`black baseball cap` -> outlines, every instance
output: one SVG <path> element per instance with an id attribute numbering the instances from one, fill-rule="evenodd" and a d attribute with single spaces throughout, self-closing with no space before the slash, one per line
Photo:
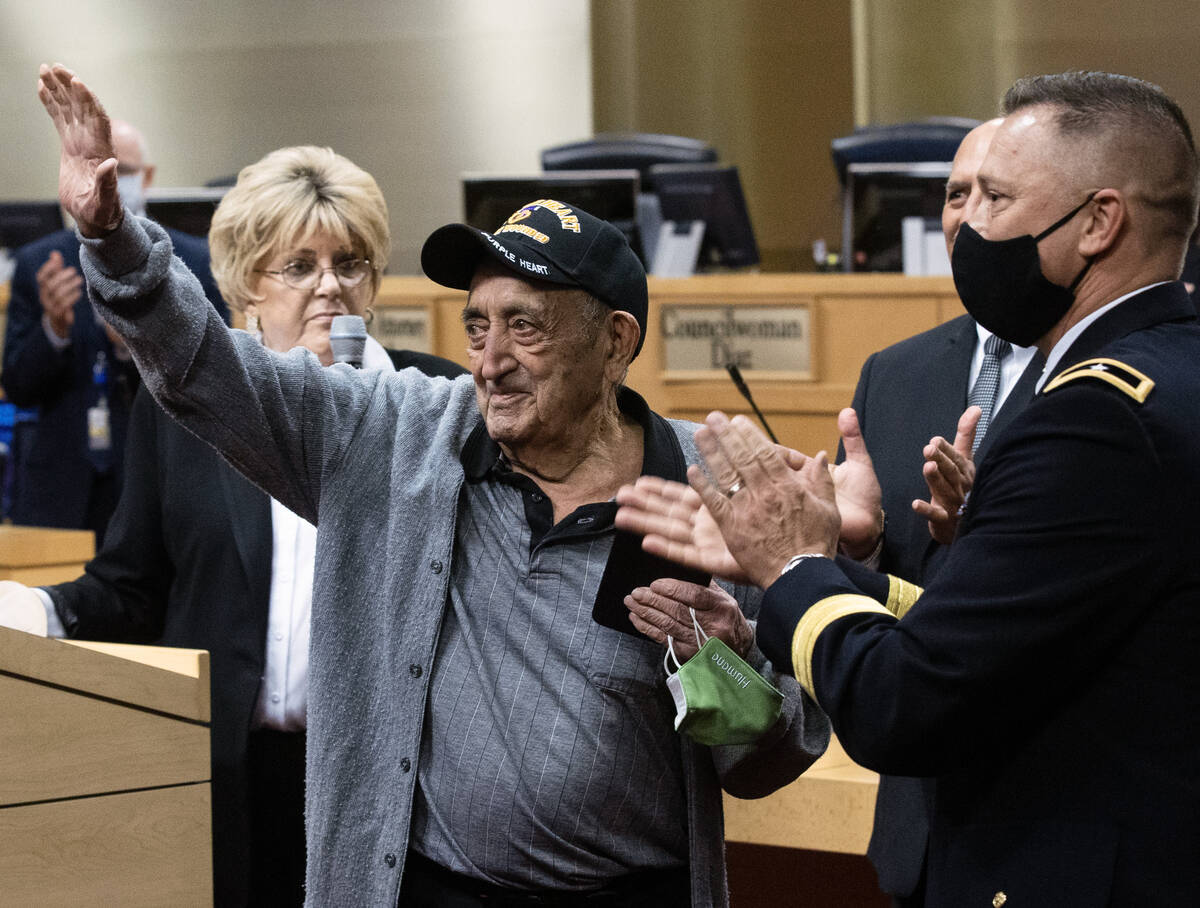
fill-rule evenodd
<path id="1" fill-rule="evenodd" d="M 613 309 L 633 314 L 642 332 L 633 355 L 639 353 L 646 335 L 648 301 L 645 269 L 619 229 L 573 205 L 550 199 L 541 199 L 525 204 L 491 234 L 460 223 L 443 226 L 426 238 L 420 258 L 424 273 L 440 285 L 467 290 L 479 265 L 485 256 L 518 276 L 583 289 Z"/>

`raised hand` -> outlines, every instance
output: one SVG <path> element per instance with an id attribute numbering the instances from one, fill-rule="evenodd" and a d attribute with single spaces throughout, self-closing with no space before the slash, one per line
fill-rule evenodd
<path id="1" fill-rule="evenodd" d="M 36 273 L 39 300 L 52 329 L 60 338 L 67 339 L 73 325 L 75 312 L 74 307 L 81 295 L 84 280 L 75 268 L 66 266 L 62 254 L 54 249 Z"/>
<path id="2" fill-rule="evenodd" d="M 831 556 L 836 552 L 841 523 L 825 452 L 807 460 L 799 470 L 793 469 L 759 430 L 744 415 L 731 419 L 716 411 L 707 417 L 705 426 L 696 432 L 696 442 L 708 468 L 708 474 L 694 465 L 688 471 L 689 484 L 695 489 L 716 523 L 731 554 L 757 586 L 770 586 L 793 555 L 806 552 Z"/>
<path id="3" fill-rule="evenodd" d="M 952 543 L 955 537 L 961 509 L 973 485 L 975 470 L 972 449 L 975 432 L 981 412 L 978 406 L 967 407 L 958 422 L 954 444 L 939 436 L 932 439 L 924 449 L 925 463 L 923 467 L 923 474 L 930 492 L 930 501 L 914 500 L 912 506 L 915 512 L 927 519 L 930 533 L 934 540 L 944 545 Z"/>
<path id="4" fill-rule="evenodd" d="M 117 162 L 113 148 L 109 117 L 91 90 L 68 69 L 60 64 L 49 66 L 43 64 L 39 71 L 38 96 L 58 130 L 61 143 L 59 197 L 64 208 L 75 220 L 84 237 L 100 237 L 117 228 L 121 223 L 123 212 L 117 188 Z"/>
<path id="5" fill-rule="evenodd" d="M 856 412 L 850 407 L 839 412 L 837 419 L 846 459 L 832 469 L 838 509 L 841 516 L 841 530 L 840 545 L 843 552 L 852 558 L 863 559 L 872 553 L 883 530 L 883 514 L 881 502 L 881 489 L 861 432 Z"/>

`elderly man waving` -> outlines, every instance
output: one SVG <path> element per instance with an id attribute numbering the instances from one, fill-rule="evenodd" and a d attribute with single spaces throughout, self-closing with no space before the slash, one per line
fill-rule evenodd
<path id="1" fill-rule="evenodd" d="M 794 777 L 823 750 L 827 720 L 788 678 L 779 678 L 750 644 L 744 617 L 728 593 L 704 586 L 672 583 L 672 598 L 693 605 L 703 630 L 720 637 L 786 694 L 778 720 L 753 744 L 705 747 L 675 733 L 673 703 L 662 680 L 662 647 L 629 628 L 623 600 L 633 587 L 660 576 L 613 527 L 616 488 L 644 473 L 678 479 L 694 456 L 693 426 L 663 420 L 620 384 L 644 334 L 647 304 L 645 274 L 617 230 L 570 205 L 539 199 L 516 212 L 494 235 L 453 224 L 432 234 L 423 251 L 423 266 L 433 279 L 470 290 L 463 317 L 473 377 L 433 380 L 411 369 L 392 374 L 322 367 L 311 353 L 275 354 L 220 323 L 156 226 L 121 211 L 106 117 L 91 92 L 66 69 L 43 67 L 38 91 L 63 140 L 60 192 L 84 236 L 83 266 L 93 301 L 127 341 L 148 385 L 165 408 L 281 502 L 318 525 L 310 668 L 307 811 L 308 901 L 315 905 L 574 904 L 725 905 L 720 786 L 743 796 L 763 795 Z M 683 634 L 677 612 L 645 609 L 662 633 Z"/>

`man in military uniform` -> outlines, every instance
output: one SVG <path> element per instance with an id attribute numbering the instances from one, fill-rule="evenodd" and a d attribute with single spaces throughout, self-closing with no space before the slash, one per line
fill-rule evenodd
<path id="1" fill-rule="evenodd" d="M 1018 81 L 1005 97 L 1005 118 L 978 176 L 987 198 L 957 237 L 953 257 L 956 285 L 969 312 L 986 328 L 1015 344 L 1035 342 L 1048 361 L 1038 395 L 997 438 L 980 468 L 947 560 L 924 594 L 892 578 L 844 569 L 834 558 L 839 521 L 823 457 L 791 471 L 747 420 L 713 414 L 697 436 L 713 479 L 694 470 L 689 477 L 742 569 L 767 590 L 758 627 L 759 645 L 777 666 L 791 662 L 798 680 L 825 708 L 851 757 L 881 772 L 937 778 L 927 862 L 927 906 L 1192 905 L 1200 891 L 1200 533 L 1200 432 L 1193 414 L 1200 396 L 1200 324 L 1178 275 L 1196 211 L 1197 157 L 1190 130 L 1178 106 L 1149 83 L 1105 73 L 1070 73 Z M 701 565 L 714 559 L 712 539 L 696 537 L 682 492 L 622 524 L 661 534 L 646 546 Z"/>

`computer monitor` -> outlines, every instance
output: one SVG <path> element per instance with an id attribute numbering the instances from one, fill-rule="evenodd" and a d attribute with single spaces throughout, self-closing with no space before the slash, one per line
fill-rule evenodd
<path id="1" fill-rule="evenodd" d="M 665 164 L 652 166 L 650 171 L 662 221 L 680 225 L 701 220 L 705 225 L 696 266 L 697 271 L 753 266 L 760 261 L 759 254 L 737 167 L 732 165 L 708 164 Z"/>
<path id="2" fill-rule="evenodd" d="M 10 201 L 0 202 L 0 249 L 14 251 L 24 245 L 63 228 L 64 223 L 58 201 Z"/>
<path id="3" fill-rule="evenodd" d="M 470 173 L 462 175 L 463 219 L 468 225 L 490 232 L 502 225 L 509 216 L 531 201 L 548 198 L 579 208 L 594 216 L 610 222 L 622 230 L 636 251 L 640 248 L 636 227 L 636 203 L 640 182 L 638 170 L 555 171 L 523 176 L 503 176 Z"/>
<path id="4" fill-rule="evenodd" d="M 888 162 L 852 163 L 848 165 L 843 200 L 843 267 L 845 271 L 901 271 L 903 267 L 903 221 L 910 216 L 939 221 L 945 198 L 945 185 L 952 166 L 950 162 L 925 161 L 908 163 Z"/>
<path id="5" fill-rule="evenodd" d="M 213 213 L 229 187 L 152 188 L 147 192 L 146 205 L 147 215 L 161 225 L 199 237 L 207 237 Z"/>

